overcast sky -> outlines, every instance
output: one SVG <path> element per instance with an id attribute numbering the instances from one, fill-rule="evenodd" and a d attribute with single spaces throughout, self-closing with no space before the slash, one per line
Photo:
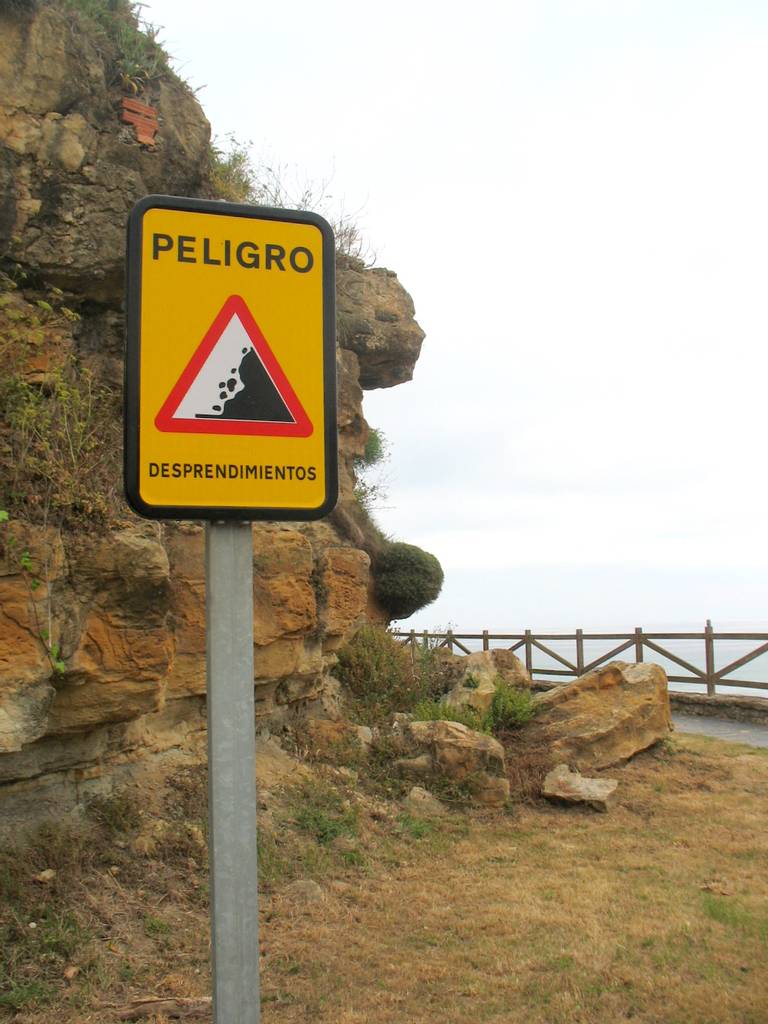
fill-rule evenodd
<path id="1" fill-rule="evenodd" d="M 393 268 L 412 295 L 427 338 L 412 384 L 366 394 L 365 413 L 392 443 L 387 502 L 377 515 L 387 532 L 435 552 L 447 573 L 443 596 L 411 623 L 416 627 L 452 624 L 461 629 L 559 628 L 745 622 L 768 629 L 765 459 L 768 316 L 768 6 L 761 0 L 476 0 L 472 3 L 285 0 L 279 5 L 227 0 L 212 5 L 179 0 L 148 0 L 145 10 L 198 94 L 216 134 L 253 142 L 254 157 L 282 165 L 293 182 L 330 181 L 333 200 L 355 213 L 382 265 Z"/>

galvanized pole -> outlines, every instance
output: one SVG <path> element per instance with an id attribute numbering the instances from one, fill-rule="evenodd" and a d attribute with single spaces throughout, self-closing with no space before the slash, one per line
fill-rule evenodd
<path id="1" fill-rule="evenodd" d="M 259 1024 L 260 1012 L 256 814 L 254 686 L 253 667 L 253 567 L 251 523 L 209 523 L 206 527 L 206 605 L 207 645 L 210 886 L 214 1024 Z"/>

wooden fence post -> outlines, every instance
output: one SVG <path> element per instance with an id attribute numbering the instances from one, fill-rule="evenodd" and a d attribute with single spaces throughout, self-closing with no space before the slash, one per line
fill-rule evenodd
<path id="1" fill-rule="evenodd" d="M 483 651 L 487 651 L 490 649 L 489 644 L 489 631 L 486 629 L 483 630 L 482 649 Z"/>
<path id="2" fill-rule="evenodd" d="M 635 659 L 637 663 L 643 663 L 643 644 L 642 627 L 636 627 L 634 631 L 635 635 Z"/>
<path id="3" fill-rule="evenodd" d="M 447 630 L 446 637 L 447 645 L 450 653 L 453 653 L 453 632 L 450 628 Z"/>
<path id="4" fill-rule="evenodd" d="M 579 676 L 583 675 L 584 671 L 584 651 L 583 630 L 579 628 L 576 631 L 576 652 L 577 674 Z"/>
<path id="5" fill-rule="evenodd" d="M 525 658 L 526 668 L 530 676 L 532 676 L 532 643 L 531 630 L 526 628 L 525 633 Z"/>
<path id="6" fill-rule="evenodd" d="M 714 649 L 713 630 L 711 620 L 707 619 L 705 629 L 705 655 L 706 685 L 708 697 L 716 695 L 716 687 L 715 666 Z"/>

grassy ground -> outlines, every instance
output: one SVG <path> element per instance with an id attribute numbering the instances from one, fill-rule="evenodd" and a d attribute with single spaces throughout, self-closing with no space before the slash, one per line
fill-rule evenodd
<path id="1" fill-rule="evenodd" d="M 362 788 L 350 773 L 317 772 L 268 802 L 262 837 L 262 979 L 264 1024 L 316 1021 L 320 1024 L 477 1024 L 613 1024 L 627 1020 L 652 1024 L 762 1024 L 768 1023 L 768 753 L 686 735 L 607 774 L 621 779 L 619 806 L 607 816 L 535 803 L 521 805 L 498 817 L 456 813 L 432 822 L 411 816 Z M 114 1021 L 112 1008 L 143 995 L 199 996 L 209 993 L 203 781 L 200 772 L 178 778 L 164 814 L 139 811 L 129 799 L 95 807 L 89 837 L 48 831 L 28 854 L 0 856 L 3 909 L 0 943 L 0 1016 L 30 1024 Z M 313 877 L 323 886 L 323 899 L 310 903 L 292 894 L 290 880 Z M 52 881 L 34 880 L 47 867 L 58 872 Z"/>

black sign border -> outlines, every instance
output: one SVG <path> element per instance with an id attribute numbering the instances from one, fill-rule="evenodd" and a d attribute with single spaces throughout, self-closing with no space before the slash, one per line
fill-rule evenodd
<path id="1" fill-rule="evenodd" d="M 134 205 L 128 218 L 126 261 L 126 347 L 124 377 L 124 485 L 127 502 L 138 515 L 150 519 L 221 521 L 310 521 L 326 517 L 335 506 L 338 498 L 337 403 L 335 317 L 335 246 L 333 230 L 326 220 L 315 213 L 192 198 L 149 194 Z M 266 220 L 310 224 L 318 228 L 322 236 L 323 268 L 323 374 L 325 437 L 325 496 L 322 505 L 311 509 L 220 506 L 215 507 L 148 505 L 139 494 L 141 311 L 142 253 L 143 216 L 146 212 L 156 208 Z"/>

